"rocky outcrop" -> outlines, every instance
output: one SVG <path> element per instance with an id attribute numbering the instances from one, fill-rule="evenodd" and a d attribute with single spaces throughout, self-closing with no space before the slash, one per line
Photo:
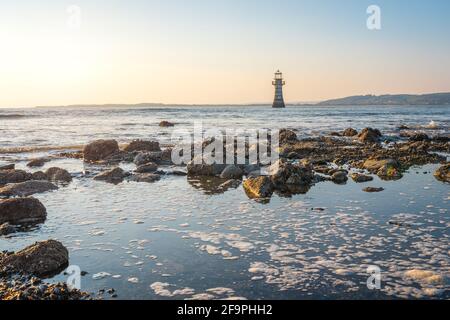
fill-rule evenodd
<path id="1" fill-rule="evenodd" d="M 68 251 L 60 242 L 53 240 L 48 240 L 46 241 L 38 242 L 20 251 L 4 256 L 0 261 L 0 271 L 6 273 L 19 273 L 44 277 L 51 276 L 59 273 L 68 265 L 69 257 Z"/>
<path id="2" fill-rule="evenodd" d="M 11 183 L 18 183 L 30 180 L 32 178 L 32 174 L 21 170 L 9 169 L 11 170 L 1 170 L 0 173 L 0 185 L 5 185 Z"/>
<path id="3" fill-rule="evenodd" d="M 450 183 L 450 163 L 447 163 L 447 164 L 440 167 L 440 168 L 435 171 L 434 175 L 437 180 L 444 182 Z"/>
<path id="4" fill-rule="evenodd" d="M 62 182 L 67 182 L 67 183 L 72 181 L 72 177 L 70 173 L 66 170 L 61 168 L 53 167 L 48 169 L 45 173 L 49 181 Z"/>
<path id="5" fill-rule="evenodd" d="M 393 180 L 398 179 L 402 177 L 400 170 L 400 166 L 401 167 L 399 162 L 393 159 L 385 159 L 381 160 L 369 159 L 364 162 L 363 167 L 372 173 L 376 173 L 379 177 L 385 180 Z"/>
<path id="6" fill-rule="evenodd" d="M 380 141 L 380 139 L 382 136 L 381 132 L 378 129 L 366 128 L 362 130 L 362 131 L 358 136 L 358 140 L 363 143 L 376 143 Z"/>
<path id="7" fill-rule="evenodd" d="M 116 167 L 116 168 L 103 172 L 99 174 L 94 177 L 94 180 L 107 182 L 108 183 L 116 184 L 121 183 L 124 179 L 129 174 L 119 167 Z"/>
<path id="8" fill-rule="evenodd" d="M 272 196 L 274 190 L 274 186 L 271 180 L 268 176 L 259 176 L 261 177 L 249 178 L 244 181 L 243 187 L 247 195 L 251 198 L 268 198 Z"/>
<path id="9" fill-rule="evenodd" d="M 137 173 L 153 173 L 157 171 L 158 169 L 158 165 L 152 162 L 151 162 L 144 164 L 137 167 L 135 171 Z"/>
<path id="10" fill-rule="evenodd" d="M 39 200 L 31 197 L 27 198 L 17 198 L 2 200 L 0 200 L 0 225 L 7 222 L 13 225 L 31 224 L 44 222 L 46 218 L 47 214 L 46 208 L 44 206 Z"/>
<path id="11" fill-rule="evenodd" d="M 358 135 L 358 133 L 355 129 L 351 128 L 348 128 L 343 131 L 342 136 L 347 137 L 353 137 L 357 135 Z"/>
<path id="12" fill-rule="evenodd" d="M 159 142 L 155 141 L 135 140 L 130 143 L 124 148 L 124 151 L 129 152 L 143 151 L 150 152 L 160 152 L 161 150 Z"/>
<path id="13" fill-rule="evenodd" d="M 242 178 L 244 173 L 242 169 L 235 165 L 228 165 L 222 172 L 220 176 L 221 178 L 226 179 L 240 179 Z"/>
<path id="14" fill-rule="evenodd" d="M 37 172 L 32 173 L 32 180 L 39 180 L 37 181 L 43 180 L 47 180 L 47 176 L 44 172 L 40 171 L 35 171 Z"/>
<path id="15" fill-rule="evenodd" d="M 0 197 L 10 197 L 14 196 L 25 197 L 38 193 L 42 193 L 58 189 L 58 187 L 52 183 L 47 181 L 42 181 L 30 180 L 25 182 L 19 183 L 9 184 L 2 188 L 0 188 Z"/>
<path id="16" fill-rule="evenodd" d="M 45 163 L 49 162 L 51 160 L 47 158 L 36 158 L 38 159 L 34 159 L 28 162 L 27 165 L 29 167 L 41 167 L 45 165 Z"/>
<path id="17" fill-rule="evenodd" d="M 353 173 L 352 175 L 351 173 L 351 178 L 357 183 L 362 183 L 366 182 L 374 180 L 373 179 L 373 177 L 368 175 L 357 173 Z"/>
<path id="18" fill-rule="evenodd" d="M 174 127 L 175 125 L 174 123 L 167 121 L 161 121 L 159 124 L 160 127 Z"/>
<path id="19" fill-rule="evenodd" d="M 420 141 L 429 141 L 430 139 L 428 135 L 424 133 L 415 133 L 409 137 L 409 141 L 415 142 Z"/>
<path id="20" fill-rule="evenodd" d="M 92 142 L 85 146 L 83 151 L 84 157 L 84 162 L 98 162 L 103 160 L 107 160 L 107 159 L 115 154 L 119 153 L 119 148 L 118 144 L 116 140 L 98 140 L 93 142 Z"/>

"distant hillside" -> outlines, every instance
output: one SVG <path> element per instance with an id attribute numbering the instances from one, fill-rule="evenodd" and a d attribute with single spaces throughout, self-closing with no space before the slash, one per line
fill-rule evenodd
<path id="1" fill-rule="evenodd" d="M 383 95 L 377 96 L 373 95 L 357 96 L 345 97 L 345 98 L 329 100 L 318 103 L 318 105 L 323 105 L 327 106 L 336 105 L 450 105 L 450 93 L 433 93 L 435 94 L 413 95 L 404 94 L 394 95 Z"/>

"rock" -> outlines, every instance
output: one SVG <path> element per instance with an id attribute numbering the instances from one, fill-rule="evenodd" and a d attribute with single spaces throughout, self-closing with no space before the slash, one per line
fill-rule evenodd
<path id="1" fill-rule="evenodd" d="M 334 173 L 333 174 L 331 178 L 333 182 L 338 184 L 342 184 L 346 182 L 347 182 L 348 178 L 347 173 L 344 171 L 338 171 Z"/>
<path id="2" fill-rule="evenodd" d="M 5 185 L 9 183 L 18 183 L 30 180 L 32 178 L 32 174 L 21 170 L 9 169 L 11 170 L 1 170 L 0 173 L 0 185 Z"/>
<path id="3" fill-rule="evenodd" d="M 279 134 L 279 141 L 281 145 L 281 143 L 296 142 L 297 140 L 297 135 L 294 131 L 287 129 L 280 129 Z"/>
<path id="4" fill-rule="evenodd" d="M 176 125 L 168 121 L 161 121 L 159 124 L 160 127 L 173 127 Z"/>
<path id="5" fill-rule="evenodd" d="M 244 173 L 242 169 L 235 165 L 228 165 L 222 172 L 220 176 L 221 178 L 228 179 L 241 179 Z"/>
<path id="6" fill-rule="evenodd" d="M 366 182 L 374 180 L 373 179 L 373 177 L 371 176 L 366 175 L 357 173 L 353 173 L 352 175 L 351 173 L 351 178 L 357 183 L 362 183 Z"/>
<path id="7" fill-rule="evenodd" d="M 38 242 L 18 252 L 8 255 L 0 260 L 0 271 L 11 273 L 21 273 L 43 277 L 54 275 L 60 272 L 68 265 L 69 257 L 68 251 L 60 242 L 53 240 L 48 240 L 46 241 Z"/>
<path id="8" fill-rule="evenodd" d="M 223 183 L 218 187 L 221 189 L 230 189 L 230 188 L 234 189 L 239 187 L 241 183 L 241 180 L 235 179 L 231 179 Z"/>
<path id="9" fill-rule="evenodd" d="M 160 152 L 161 150 L 159 142 L 155 141 L 154 141 L 135 140 L 130 143 L 124 148 L 124 151 L 129 152 L 142 151 L 153 152 L 157 151 Z"/>
<path id="10" fill-rule="evenodd" d="M 72 181 L 72 177 L 70 173 L 66 170 L 61 168 L 53 167 L 48 169 L 45 173 L 47 177 L 47 179 L 51 181 L 62 182 L 70 182 Z"/>
<path id="11" fill-rule="evenodd" d="M 333 137 L 340 137 L 341 135 L 341 133 L 333 131 L 333 133 L 332 131 L 329 135 Z"/>
<path id="12" fill-rule="evenodd" d="M 17 231 L 16 227 L 9 224 L 10 223 L 5 223 L 0 225 L 0 236 L 3 236 L 11 234 L 16 232 Z"/>
<path id="13" fill-rule="evenodd" d="M 355 129 L 351 128 L 348 128 L 343 131 L 342 135 L 346 137 L 353 137 L 357 135 L 358 135 L 358 133 Z"/>
<path id="14" fill-rule="evenodd" d="M 248 176 L 249 175 L 252 173 L 259 172 L 260 172 L 261 169 L 259 165 L 257 164 L 249 164 L 251 165 L 246 165 L 244 168 L 244 174 Z M 258 176 L 261 174 L 256 175 Z"/>
<path id="15" fill-rule="evenodd" d="M 269 171 L 270 177 L 273 183 L 276 188 L 283 188 L 286 184 L 299 185 L 306 185 L 311 183 L 314 177 L 314 174 L 311 166 L 305 166 L 298 164 L 292 164 L 281 159 L 275 163 L 270 166 Z"/>
<path id="16" fill-rule="evenodd" d="M 159 181 L 161 178 L 161 176 L 157 174 L 149 173 L 145 173 L 141 174 L 137 174 L 132 176 L 130 180 L 136 182 L 140 182 L 151 183 Z"/>
<path id="17" fill-rule="evenodd" d="M 367 187 L 363 189 L 364 192 L 373 193 L 380 192 L 384 191 L 384 188 Z"/>
<path id="18" fill-rule="evenodd" d="M 119 148 L 118 144 L 116 140 L 99 140 L 92 142 L 85 146 L 83 151 L 84 157 L 84 161 L 89 162 L 96 162 L 106 160 L 110 157 L 119 152 Z"/>
<path id="19" fill-rule="evenodd" d="M 126 176 L 128 175 L 124 170 L 119 167 L 116 167 L 116 168 L 103 172 L 99 174 L 94 177 L 94 180 L 107 182 L 110 183 L 117 184 L 123 181 Z"/>
<path id="20" fill-rule="evenodd" d="M 0 200 L 0 225 L 7 222 L 14 225 L 40 223 L 45 221 L 47 214 L 46 208 L 44 206 L 39 200 L 31 197 L 27 198 L 17 198 L 2 200 Z"/>
<path id="21" fill-rule="evenodd" d="M 440 168 L 435 171 L 434 175 L 437 180 L 444 182 L 450 183 L 450 163 L 447 163 L 447 164 L 440 167 Z"/>
<path id="22" fill-rule="evenodd" d="M 409 130 L 410 128 L 408 126 L 404 125 L 401 125 L 396 129 L 401 130 Z"/>
<path id="23" fill-rule="evenodd" d="M 25 182 L 19 183 L 9 184 L 2 188 L 0 188 L 0 196 L 6 197 L 10 197 L 15 196 L 24 197 L 39 193 L 43 193 L 49 191 L 56 190 L 59 188 L 52 183 L 47 181 L 42 181 L 30 180 Z"/>
<path id="24" fill-rule="evenodd" d="M 399 170 L 399 166 L 398 166 L 391 164 L 386 164 L 379 169 L 378 168 L 377 175 L 384 180 L 394 180 L 402 178 L 402 174 Z"/>
<path id="25" fill-rule="evenodd" d="M 360 134 L 359 132 L 358 139 L 359 141 L 365 143 L 378 143 L 382 135 L 380 131 L 378 129 L 366 128 L 365 129 L 364 128 Z"/>
<path id="26" fill-rule="evenodd" d="M 51 160 L 47 158 L 37 158 L 39 159 L 34 159 L 27 163 L 27 166 L 30 167 L 41 167 L 45 165 L 45 163 L 49 162 Z"/>
<path id="27" fill-rule="evenodd" d="M 420 141 L 429 141 L 430 139 L 428 135 L 424 133 L 417 133 L 409 137 L 409 141 L 415 142 Z"/>
<path id="28" fill-rule="evenodd" d="M 363 167 L 365 169 L 373 173 L 377 172 L 379 170 L 384 167 L 388 167 L 399 168 L 400 164 L 396 160 L 392 159 L 387 159 L 379 160 L 369 159 L 364 162 Z"/>
<path id="29" fill-rule="evenodd" d="M 262 176 L 254 178 L 249 178 L 244 181 L 243 187 L 247 194 L 251 198 L 268 198 L 272 196 L 274 189 L 273 184 L 271 180 L 268 176 Z"/>
<path id="30" fill-rule="evenodd" d="M 15 168 L 15 164 L 7 164 L 9 165 L 4 165 L 0 166 L 0 171 L 3 170 L 14 170 Z"/>
<path id="31" fill-rule="evenodd" d="M 40 171 L 38 171 L 33 173 L 32 174 L 32 180 L 47 180 L 47 176 L 44 172 Z"/>
<path id="32" fill-rule="evenodd" d="M 140 153 L 135 157 L 133 162 L 138 166 L 144 165 L 149 163 L 152 162 L 156 163 L 160 163 L 163 161 L 167 161 L 167 152 L 162 151 L 160 152 L 142 152 Z"/>
<path id="33" fill-rule="evenodd" d="M 188 163 L 187 165 L 187 169 L 188 175 L 195 176 L 219 176 L 226 167 L 226 164 L 219 164 L 215 163 L 209 164 L 205 163 L 201 157 L 200 155 L 199 158 L 196 158 Z"/>
<path id="34" fill-rule="evenodd" d="M 152 162 L 151 162 L 138 166 L 135 172 L 140 173 L 153 173 L 158 170 L 158 165 Z"/>

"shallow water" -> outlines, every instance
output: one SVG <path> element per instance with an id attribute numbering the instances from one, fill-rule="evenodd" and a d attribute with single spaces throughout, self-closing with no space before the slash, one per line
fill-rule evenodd
<path id="1" fill-rule="evenodd" d="M 437 165 L 413 168 L 399 181 L 387 182 L 377 179 L 364 185 L 349 181 L 345 186 L 324 182 L 312 187 L 307 194 L 285 198 L 275 195 L 267 205 L 248 199 L 241 186 L 221 194 L 214 193 L 199 181 L 190 181 L 185 177 L 166 176 L 154 184 L 127 182 L 115 186 L 95 181 L 84 175 L 85 170 L 94 171 L 99 168 L 85 166 L 80 160 L 66 159 L 53 161 L 45 165 L 64 167 L 75 175 L 75 181 L 55 192 L 36 195 L 47 207 L 48 219 L 44 224 L 29 232 L 16 234 L 10 238 L 0 238 L 0 250 L 18 250 L 37 241 L 52 238 L 60 240 L 70 250 L 70 264 L 80 266 L 81 270 L 90 272 L 81 279 L 82 290 L 95 293 L 102 289 L 116 288 L 118 298 L 131 299 L 246 298 L 250 299 L 411 298 L 449 298 L 448 278 L 450 274 L 449 251 L 449 186 L 436 180 L 432 175 Z M 93 125 L 97 122 L 106 123 L 95 130 L 89 125 L 81 131 L 79 118 L 71 120 L 77 128 L 65 128 L 60 130 L 77 132 L 73 138 L 58 131 L 50 136 L 43 125 L 35 136 L 53 145 L 82 144 L 100 132 L 109 137 L 123 137 L 107 116 L 91 118 L 78 109 L 75 113 Z M 367 119 L 371 119 L 371 126 L 394 130 L 399 123 L 421 126 L 438 119 L 449 121 L 449 108 L 440 109 L 441 115 L 408 115 L 410 120 L 399 121 L 400 115 L 389 115 L 393 108 L 376 117 L 372 114 L 350 117 L 352 110 L 347 110 L 347 120 L 340 120 L 342 128 L 349 126 L 359 128 L 367 125 Z M 148 130 L 162 136 L 154 121 L 164 119 L 182 122 L 181 116 L 169 116 L 170 111 L 152 112 L 153 122 L 137 115 L 146 111 L 116 111 L 133 114 L 141 124 L 127 130 L 137 137 L 144 137 L 146 132 L 142 127 L 147 120 L 155 128 Z M 305 116 L 297 109 L 286 119 L 280 113 L 270 122 L 283 127 L 305 128 Z M 406 277 L 405 272 L 415 269 L 426 270 L 447 277 L 443 282 L 428 284 Z M 379 266 L 382 273 L 381 290 L 367 290 L 367 265 Z M 322 114 L 323 120 L 312 130 L 337 130 L 338 110 L 327 109 L 332 115 Z M 35 130 L 20 121 L 30 121 L 36 127 L 36 118 L 7 120 L 9 130 Z M 23 159 L 35 154 L 3 155 L 18 160 L 18 167 L 26 167 Z M 371 194 L 361 191 L 366 186 L 383 187 L 386 191 Z M 272 111 L 263 110 L 249 121 L 263 124 L 263 113 Z M 227 112 L 209 110 L 210 123 L 221 121 L 210 114 L 221 115 Z M 15 140 L 29 146 L 32 137 L 28 134 Z M 71 116 L 66 115 L 57 125 L 61 129 Z M 67 276 L 60 274 L 50 281 L 65 281 Z M 246 117 L 245 113 L 236 110 L 231 113 Z M 311 120 L 316 110 L 309 110 Z M 133 165 L 125 165 L 125 169 L 133 169 Z M 240 121 L 229 117 L 227 121 Z"/>

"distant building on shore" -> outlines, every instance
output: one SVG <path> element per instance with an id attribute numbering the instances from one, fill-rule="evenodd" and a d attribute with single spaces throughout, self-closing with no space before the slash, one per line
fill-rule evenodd
<path id="1" fill-rule="evenodd" d="M 285 108 L 285 105 L 283 95 L 283 87 L 285 84 L 282 73 L 278 70 L 275 74 L 275 77 L 272 83 L 275 87 L 275 95 L 273 104 L 272 108 Z"/>

